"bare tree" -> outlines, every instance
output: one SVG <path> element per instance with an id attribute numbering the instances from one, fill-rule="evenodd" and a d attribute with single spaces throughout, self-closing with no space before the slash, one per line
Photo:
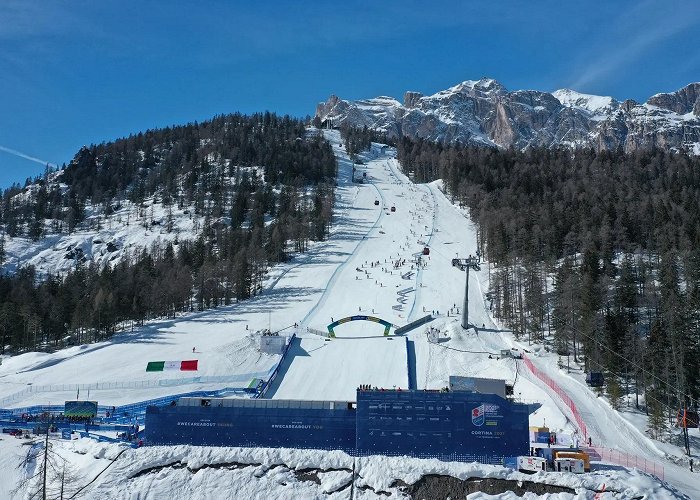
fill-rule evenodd
<path id="1" fill-rule="evenodd" d="M 50 424 L 42 423 L 45 427 L 45 434 L 40 438 L 34 439 L 26 445 L 30 446 L 17 468 L 27 471 L 31 471 L 29 475 L 18 483 L 12 493 L 17 496 L 23 491 L 27 492 L 25 497 L 30 500 L 40 498 L 44 500 L 63 499 L 75 494 L 78 487 L 77 484 L 82 478 L 68 461 L 56 451 L 55 446 L 49 432 Z"/>

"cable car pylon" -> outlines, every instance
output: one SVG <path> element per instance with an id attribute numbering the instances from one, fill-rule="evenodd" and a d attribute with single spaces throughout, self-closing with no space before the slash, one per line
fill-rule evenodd
<path id="1" fill-rule="evenodd" d="M 452 258 L 452 266 L 456 267 L 462 271 L 466 271 L 465 290 L 461 325 L 465 330 L 469 328 L 468 317 L 468 302 L 469 280 L 470 268 L 476 271 L 480 271 L 480 255 L 478 251 L 476 257 L 470 255 L 468 258 Z"/>

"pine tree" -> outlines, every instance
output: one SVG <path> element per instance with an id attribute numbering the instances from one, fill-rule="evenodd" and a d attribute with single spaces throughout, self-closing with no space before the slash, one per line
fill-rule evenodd
<path id="1" fill-rule="evenodd" d="M 650 393 L 647 399 L 647 406 L 649 414 L 648 424 L 651 435 L 655 439 L 659 439 L 667 429 L 666 417 L 664 413 L 664 409 L 662 405 L 655 396 L 660 395 L 655 392 L 654 393 Z"/>
<path id="2" fill-rule="evenodd" d="M 623 394 L 622 389 L 616 376 L 611 374 L 606 378 L 606 389 L 608 397 L 610 401 L 611 405 L 614 409 L 619 411 L 621 407 L 621 401 Z"/>

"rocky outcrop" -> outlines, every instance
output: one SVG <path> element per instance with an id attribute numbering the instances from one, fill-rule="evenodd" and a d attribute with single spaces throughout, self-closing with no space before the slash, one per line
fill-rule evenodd
<path id="1" fill-rule="evenodd" d="M 681 115 L 688 113 L 692 113 L 696 116 L 700 116 L 700 83 L 693 83 L 673 93 L 663 93 L 654 95 L 648 100 L 648 104 L 671 111 Z"/>
<path id="2" fill-rule="evenodd" d="M 404 95 L 404 108 L 409 109 L 414 108 L 420 99 L 425 96 L 418 92 L 407 91 Z"/>
<path id="3" fill-rule="evenodd" d="M 358 101 L 345 101 L 334 95 L 317 106 L 316 116 L 334 127 L 346 123 L 353 126 L 374 128 L 394 137 L 405 136 L 443 142 L 493 146 L 504 148 L 553 147 L 592 148 L 599 151 L 621 148 L 628 152 L 655 147 L 700 154 L 700 83 L 691 84 L 676 92 L 655 95 L 642 105 L 630 99 L 620 102 L 610 97 L 590 95 L 564 89 L 551 93 L 531 90 L 509 91 L 495 79 L 467 80 L 451 88 L 429 96 L 416 92 L 406 92 L 402 103 L 391 97 L 381 97 Z"/>

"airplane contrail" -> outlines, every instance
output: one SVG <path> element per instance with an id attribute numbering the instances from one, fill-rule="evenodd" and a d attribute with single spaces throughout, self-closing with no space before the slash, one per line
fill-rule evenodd
<path id="1" fill-rule="evenodd" d="M 48 165 L 55 168 L 56 165 L 50 162 L 34 157 L 13 149 L 0 145 L 0 151 L 8 153 L 18 157 L 44 165 Z"/>

